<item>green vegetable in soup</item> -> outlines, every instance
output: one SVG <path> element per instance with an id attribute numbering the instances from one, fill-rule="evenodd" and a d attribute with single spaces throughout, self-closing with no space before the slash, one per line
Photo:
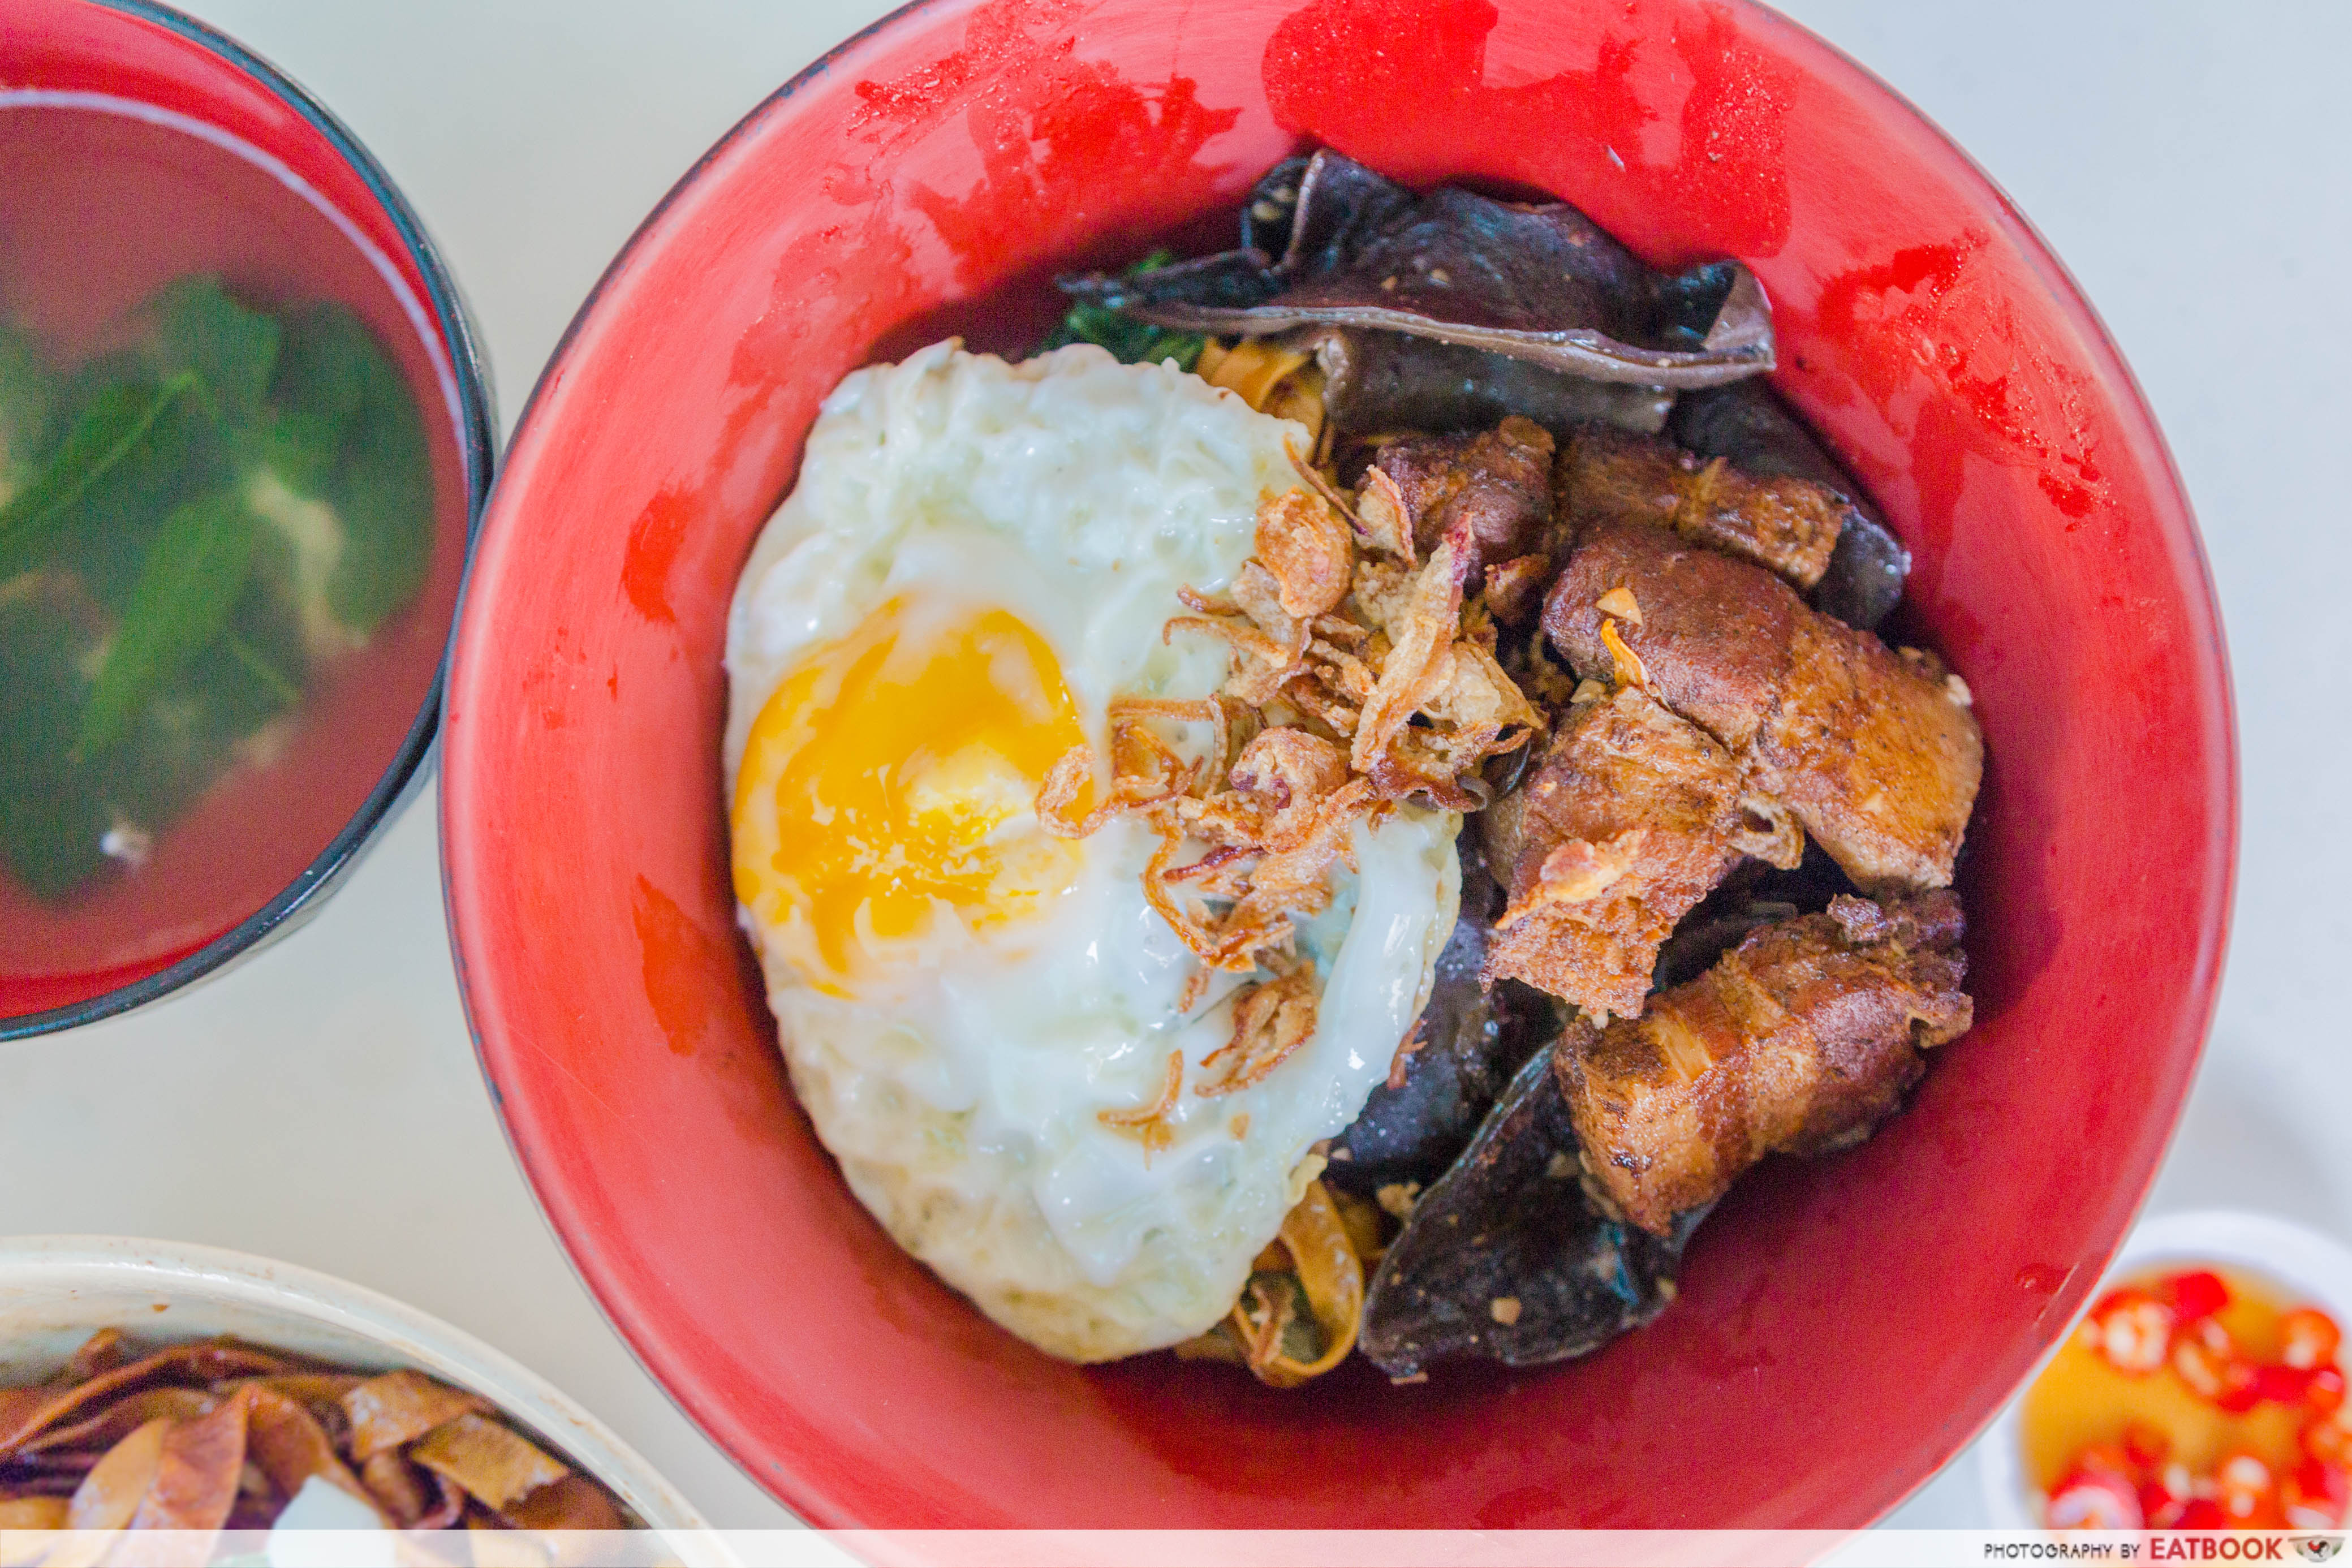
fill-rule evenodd
<path id="1" fill-rule="evenodd" d="M 128 346 L 59 374 L 45 364 L 29 338 L 0 329 L 0 865 L 43 898 L 65 898 L 111 865 L 136 866 L 163 828 L 234 766 L 265 758 L 321 667 L 358 647 L 421 591 L 431 560 L 433 521 L 429 460 L 421 415 L 396 367 L 353 313 L 331 302 L 273 312 L 240 301 L 212 277 L 191 277 L 161 290 L 136 311 Z"/>
<path id="2" fill-rule="evenodd" d="M 221 635 L 250 570 L 257 527 L 249 507 L 234 493 L 217 493 L 182 505 L 172 513 L 150 548 L 123 617 L 109 644 L 83 715 L 73 754 L 84 760 L 113 743 L 152 695 Z"/>
<path id="3" fill-rule="evenodd" d="M 136 865 L 161 829 L 258 743 L 268 724 L 296 706 L 241 665 L 221 641 L 197 656 L 131 719 L 126 731 L 110 748 L 84 759 L 73 755 L 93 686 L 91 673 L 105 658 L 105 616 L 69 577 L 29 573 L 0 590 L 0 665 L 9 675 L 0 685 L 0 865 L 39 898 L 63 899 L 109 867 Z M 248 606 L 241 600 L 231 627 Z"/>
<path id="4" fill-rule="evenodd" d="M 340 308 L 325 305 L 289 317 L 286 347 L 271 397 L 293 427 L 280 440 L 289 450 L 275 468 L 289 489 L 316 496 L 333 508 L 342 525 L 341 551 L 325 584 L 326 605 L 340 624 L 363 637 L 421 591 L 430 561 L 433 521 L 429 489 L 423 481 L 430 464 L 420 412 L 394 367 L 356 318 Z M 307 446 L 288 438 L 307 434 Z"/>
<path id="5" fill-rule="evenodd" d="M 0 509 L 5 509 L 25 480 L 34 453 L 46 438 L 55 398 L 55 377 L 40 359 L 36 346 L 26 335 L 0 326 Z"/>
<path id="6" fill-rule="evenodd" d="M 32 560 L 84 496 L 136 451 L 173 402 L 197 383 L 193 374 L 184 372 L 159 384 L 123 382 L 106 386 L 79 411 L 62 444 L 0 512 L 0 571 Z"/>
<path id="7" fill-rule="evenodd" d="M 251 417 L 268 390 L 284 332 L 279 321 L 269 314 L 244 307 L 224 292 L 217 279 L 199 275 L 173 283 L 150 300 L 144 311 L 154 322 L 152 353 L 164 374 L 194 374 L 217 414 L 226 421 Z"/>

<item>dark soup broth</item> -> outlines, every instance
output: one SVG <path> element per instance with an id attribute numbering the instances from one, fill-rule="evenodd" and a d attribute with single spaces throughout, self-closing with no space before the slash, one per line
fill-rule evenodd
<path id="1" fill-rule="evenodd" d="M 385 258 L 272 160 L 216 132 L 146 110 L 0 93 L 0 1016 L 65 1006 L 158 971 L 229 931 L 299 878 L 365 802 L 399 754 L 435 680 L 462 571 L 467 511 L 450 372 L 409 287 Z"/>

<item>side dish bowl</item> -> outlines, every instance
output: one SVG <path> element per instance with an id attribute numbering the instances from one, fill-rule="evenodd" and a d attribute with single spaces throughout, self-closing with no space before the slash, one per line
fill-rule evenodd
<path id="1" fill-rule="evenodd" d="M 2352 1320 L 2352 1252 L 2333 1238 L 2273 1215 L 2217 1208 L 2167 1214 L 2145 1219 L 2131 1231 L 2105 1273 L 2116 1281 L 2157 1269 L 2217 1268 L 2241 1272 L 2282 1291 L 2290 1304 L 2316 1306 L 2340 1321 Z M 1991 1529 L 2041 1530 L 2042 1498 L 2029 1472 L 2024 1455 L 2021 1394 L 2002 1409 L 1976 1447 L 1986 1511 Z"/>
<path id="2" fill-rule="evenodd" d="M 26 1384 L 55 1371 L 93 1331 L 114 1327 L 143 1342 L 226 1336 L 369 1372 L 413 1369 L 480 1395 L 559 1448 L 605 1485 L 653 1530 L 697 1532 L 673 1540 L 686 1550 L 704 1553 L 706 1523 L 685 1499 L 599 1421 L 541 1377 L 491 1347 L 415 1310 L 347 1281 L 287 1264 L 215 1248 L 121 1237 L 28 1236 L 0 1243 L 0 1384 Z"/>
<path id="3" fill-rule="evenodd" d="M 933 0 L 854 38 L 768 101 L 705 158 L 645 224 L 576 320 L 523 417 L 467 586 L 447 700 L 443 845 L 456 952 L 485 1067 L 523 1167 L 590 1287 L 656 1376 L 752 1476 L 818 1526 L 1841 1527 L 1881 1516 L 1988 1421 L 2094 1287 L 2156 1170 L 2209 1026 L 2227 922 L 2236 814 L 2230 697 L 2213 599 L 2187 501 L 2130 374 L 2062 269 L 2001 195 L 1921 116 L 1837 53 L 1761 6 L 1684 0 L 1505 0 L 1498 9 L 1406 0 L 1109 0 L 1077 7 Z M 1660 267 L 1729 254 L 1748 263 L 1772 297 L 1782 348 L 1776 383 L 1864 479 L 1916 555 L 1906 630 L 1941 649 L 1972 687 L 1991 763 L 1963 874 L 1977 1026 L 1937 1060 L 1908 1112 L 1846 1156 L 1760 1170 L 1706 1224 L 1671 1310 L 1590 1359 L 1521 1373 L 1465 1365 L 1395 1388 L 1360 1364 L 1291 1394 L 1161 1355 L 1087 1370 L 1053 1363 L 992 1326 L 899 1251 L 856 1203 L 792 1101 L 730 891 L 719 763 L 725 606 L 752 535 L 788 488 L 816 404 L 845 370 L 951 331 L 1011 349 L 1033 330 L 1016 290 L 1063 268 L 1123 261 L 1188 222 L 1223 215 L 1265 167 L 1318 142 L 1414 183 L 1455 178 L 1571 200 Z"/>

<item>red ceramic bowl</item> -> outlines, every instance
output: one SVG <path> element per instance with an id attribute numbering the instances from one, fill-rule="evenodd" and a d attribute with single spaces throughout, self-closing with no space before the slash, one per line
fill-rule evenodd
<path id="1" fill-rule="evenodd" d="M 589 1285 L 657 1377 L 748 1471 L 813 1522 L 829 1526 L 1835 1526 L 1865 1523 L 1898 1501 L 1987 1421 L 2098 1278 L 2157 1167 L 2208 1027 L 2226 924 L 2235 825 L 2230 700 L 2213 602 L 2189 510 L 2149 414 L 2088 307 L 2002 195 L 1911 108 L 1816 39 L 1758 6 L 1676 1 L 1299 0 L 1104 0 L 1087 5 L 936 0 L 856 38 L 759 110 L 682 182 L 607 274 L 536 391 L 498 486 L 464 604 L 447 710 L 443 828 L 455 942 L 485 1064 L 523 1166 Z M 850 1196 L 790 1098 L 729 889 L 719 771 L 723 608 L 754 532 L 788 488 L 817 401 L 845 370 L 960 317 L 983 341 L 1020 342 L 1030 296 L 1000 291 L 1231 205 L 1279 155 L 1319 140 L 1409 181 L 1462 177 L 1569 197 L 1661 265 L 1729 253 L 1748 261 L 1777 302 L 1784 390 L 1863 476 L 1915 551 L 1914 623 L 1972 683 L 1991 754 L 1967 885 L 1978 1027 L 1940 1055 L 1909 1111 L 1853 1153 L 1759 1171 L 1706 1225 L 1672 1311 L 1587 1360 L 1518 1374 L 1465 1366 L 1396 1389 L 1360 1365 L 1296 1394 L 1160 1355 L 1091 1371 L 1055 1363 L 995 1329 L 891 1245 Z"/>

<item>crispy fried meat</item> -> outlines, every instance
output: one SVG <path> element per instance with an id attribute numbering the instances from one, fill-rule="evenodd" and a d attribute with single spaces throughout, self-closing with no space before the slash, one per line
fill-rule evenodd
<path id="1" fill-rule="evenodd" d="M 1375 534 L 1393 536 L 1409 530 L 1415 552 L 1426 555 L 1448 536 L 1464 539 L 1466 571 L 1475 581 L 1487 565 L 1544 551 L 1552 521 L 1553 437 L 1541 425 L 1513 416 L 1490 431 L 1461 436 L 1404 436 L 1381 445 L 1360 490 L 1360 510 Z"/>
<path id="2" fill-rule="evenodd" d="M 1786 584 L 1753 564 L 1689 544 L 1658 528 L 1603 521 L 1587 531 L 1546 600 L 1543 629 L 1580 676 L 1633 681 L 1742 756 L 1759 793 L 1784 804 L 1856 884 L 1875 894 L 1947 887 L 1982 775 L 1982 740 L 1964 687 L 1919 649 L 1890 650 L 1874 636 L 1810 609 Z"/>
<path id="3" fill-rule="evenodd" d="M 1698 978 L 1652 997 L 1647 1014 L 1599 1027 L 1578 1021 L 1563 1036 L 1553 1056 L 1591 1185 L 1629 1221 L 1660 1237 L 1671 1234 L 1675 1216 L 1719 1197 L 1739 1173 L 1768 1152 L 1822 1153 L 1860 1141 L 1894 1110 L 1925 1068 L 1920 1053 L 1965 1033 L 1970 1023 L 1958 898 L 1944 890 L 1883 903 L 1840 896 L 1826 913 L 1780 920 L 1755 931 Z"/>
<path id="4" fill-rule="evenodd" d="M 1743 797 L 1743 771 L 1728 749 L 1633 686 L 1571 706 L 1539 766 L 1483 817 L 1489 854 L 1509 895 L 1486 963 L 1488 977 L 1519 979 L 1601 1016 L 1640 1013 L 1661 943 L 1742 856 L 1752 854 L 1791 867 L 1801 854 L 1801 837 L 1766 804 Z"/>
<path id="5" fill-rule="evenodd" d="M 1599 426 L 1580 428 L 1560 456 L 1558 483 L 1570 529 L 1605 520 L 1669 528 L 1685 539 L 1757 563 L 1805 589 L 1815 585 L 1826 569 L 1850 505 L 1843 495 L 1810 479 L 1787 476 L 1750 476 L 1721 458 L 1705 458 L 1661 439 Z"/>
<path id="6" fill-rule="evenodd" d="M 1586 531 L 1547 597 L 1542 624 L 1549 638 L 1580 677 L 1611 680 L 1619 662 L 1603 637 L 1607 626 L 1638 656 L 1656 698 L 1736 751 L 1746 747 L 1773 706 L 1801 605 L 1792 592 L 1767 572 L 1709 550 L 1691 547 L 1662 529 L 1606 521 Z"/>

